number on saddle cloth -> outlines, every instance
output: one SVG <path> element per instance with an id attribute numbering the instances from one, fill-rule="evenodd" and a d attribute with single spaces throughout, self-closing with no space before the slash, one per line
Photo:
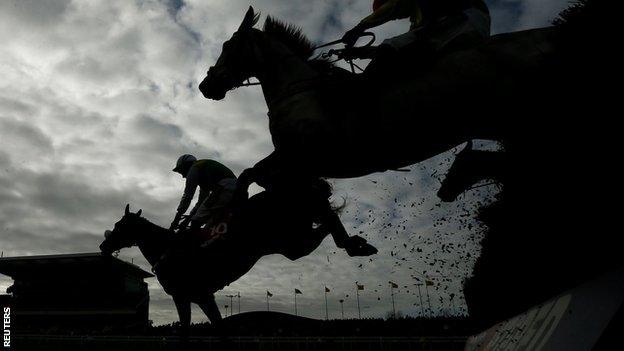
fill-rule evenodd
<path id="1" fill-rule="evenodd" d="M 199 242 L 199 248 L 205 248 L 209 245 L 216 240 L 220 239 L 225 238 L 228 232 L 228 221 L 222 221 L 214 225 L 200 229 L 198 234 Z"/>

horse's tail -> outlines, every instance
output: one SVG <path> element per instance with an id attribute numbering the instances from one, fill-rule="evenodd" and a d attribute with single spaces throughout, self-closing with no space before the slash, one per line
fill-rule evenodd
<path id="1" fill-rule="evenodd" d="M 322 190 L 327 197 L 328 199 L 333 193 L 333 187 L 329 182 L 324 179 L 318 179 L 317 181 L 319 186 L 323 189 Z M 342 203 L 339 204 L 335 201 L 330 202 L 330 206 L 332 210 L 338 214 L 339 214 L 346 208 L 347 204 L 347 200 L 343 196 Z"/>
<path id="2" fill-rule="evenodd" d="M 312 186 L 312 190 L 314 194 L 319 197 L 329 199 L 333 194 L 333 187 L 326 179 L 318 178 L 313 180 Z M 336 204 L 336 200 L 329 203 L 332 211 L 339 213 L 346 207 L 347 201 L 343 198 L 342 204 Z"/>

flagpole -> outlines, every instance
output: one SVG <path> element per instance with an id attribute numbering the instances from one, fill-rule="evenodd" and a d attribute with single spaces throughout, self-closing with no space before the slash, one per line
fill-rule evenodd
<path id="1" fill-rule="evenodd" d="M 424 309 L 422 297 L 421 292 L 420 286 L 423 284 L 416 284 L 418 288 L 419 297 L 420 303 L 421 312 L 421 316 L 424 317 Z"/>
<path id="2" fill-rule="evenodd" d="M 324 290 L 325 292 L 325 298 L 326 316 L 326 320 L 328 320 L 328 309 L 327 292 L 327 288 L 326 286 Z"/>
<path id="3" fill-rule="evenodd" d="M 344 318 L 344 300 L 342 299 L 340 300 L 339 301 L 341 305 L 341 314 L 343 320 Z"/>
<path id="4" fill-rule="evenodd" d="M 392 284 L 391 287 L 391 296 L 393 312 L 393 318 L 396 319 L 395 301 L 394 298 L 394 288 Z"/>
<path id="5" fill-rule="evenodd" d="M 428 286 L 426 282 L 425 281 L 425 286 L 427 295 L 428 303 L 430 314 L 431 317 L 433 317 L 433 311 L 431 306 L 430 297 L 428 290 Z"/>
<path id="6" fill-rule="evenodd" d="M 239 291 L 237 296 L 238 300 L 238 314 L 242 313 L 241 312 L 240 306 L 241 308 L 240 301 L 241 296 Z"/>
<path id="7" fill-rule="evenodd" d="M 267 307 L 267 311 L 270 311 L 269 300 L 269 295 L 267 292 L 266 297 Z"/>
<path id="8" fill-rule="evenodd" d="M 358 311 L 358 319 L 361 319 L 360 300 L 359 302 L 359 287 L 357 285 L 357 281 L 356 283 L 356 295 Z"/>
<path id="9" fill-rule="evenodd" d="M 230 305 L 231 307 L 230 312 L 230 316 L 234 315 L 233 314 L 234 307 L 233 306 L 233 297 L 235 296 L 231 295 L 230 296 Z"/>
<path id="10" fill-rule="evenodd" d="M 454 300 L 455 295 L 451 296 L 449 296 L 451 305 L 452 310 L 451 308 L 451 310 L 454 317 L 455 315 L 456 309 L 455 305 Z"/>
<path id="11" fill-rule="evenodd" d="M 234 307 L 233 306 L 233 299 L 234 295 L 227 295 L 225 296 L 230 298 L 230 316 L 234 315 L 233 314 Z"/>
<path id="12" fill-rule="evenodd" d="M 297 301 L 296 296 L 297 294 L 295 289 L 294 298 L 294 303 L 295 311 L 295 315 L 298 316 L 297 305 Z"/>

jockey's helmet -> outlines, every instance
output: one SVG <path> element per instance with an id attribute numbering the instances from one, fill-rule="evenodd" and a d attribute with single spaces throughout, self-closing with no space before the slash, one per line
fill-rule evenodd
<path id="1" fill-rule="evenodd" d="M 385 4 L 388 0 L 374 0 L 373 3 L 372 7 L 373 11 L 377 11 L 377 9 Z"/>
<path id="2" fill-rule="evenodd" d="M 180 173 L 185 170 L 184 169 L 188 167 L 188 165 L 197 160 L 193 155 L 188 154 L 184 154 L 178 158 L 175 168 L 172 171 Z"/>

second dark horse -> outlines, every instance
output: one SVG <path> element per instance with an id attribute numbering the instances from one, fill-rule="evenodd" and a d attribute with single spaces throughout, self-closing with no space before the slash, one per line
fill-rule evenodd
<path id="1" fill-rule="evenodd" d="M 107 234 L 100 246 L 101 252 L 108 254 L 126 247 L 138 246 L 144 256 L 152 266 L 159 265 L 155 273 L 165 292 L 173 297 L 180 319 L 183 335 L 188 334 L 191 312 L 190 303 L 197 303 L 213 323 L 222 319 L 213 294 L 241 277 L 250 270 L 261 257 L 270 254 L 281 254 L 292 260 L 306 256 L 316 249 L 328 234 L 334 235 L 332 223 L 326 223 L 327 213 L 334 210 L 327 198 L 332 194 L 329 185 L 319 180 L 315 186 L 302 188 L 274 189 L 253 196 L 234 211 L 228 226 L 227 233 L 212 241 L 205 248 L 179 247 L 185 244 L 180 235 L 156 225 L 141 217 L 141 211 L 132 214 L 127 205 L 124 215 Z M 161 264 L 161 259 L 172 247 L 177 253 Z M 336 243 L 341 241 L 334 236 Z M 359 239 L 354 236 L 347 239 Z"/>

